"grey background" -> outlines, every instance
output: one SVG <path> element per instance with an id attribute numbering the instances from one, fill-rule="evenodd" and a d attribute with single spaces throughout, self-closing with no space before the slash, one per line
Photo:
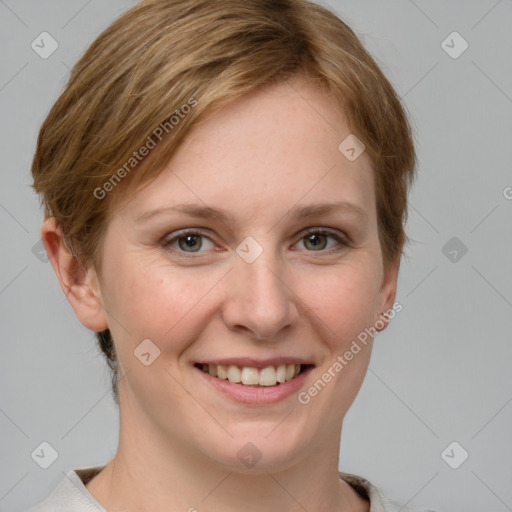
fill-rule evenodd
<path id="1" fill-rule="evenodd" d="M 404 306 L 386 331 L 377 336 L 368 376 L 346 419 L 342 439 L 340 469 L 363 475 L 401 503 L 443 511 L 512 511 L 512 343 L 512 188 L 512 75 L 512 0 L 453 1 L 435 0 L 333 1 L 327 3 L 356 31 L 400 93 L 413 121 L 419 158 L 419 178 L 413 190 L 407 229 L 412 241 L 402 262 L 397 298 Z M 108 373 L 90 332 L 79 323 L 59 286 L 50 264 L 41 261 L 31 252 L 39 237 L 42 214 L 31 188 L 29 170 L 39 127 L 65 84 L 69 70 L 88 45 L 119 14 L 131 6 L 133 1 L 65 0 L 0 0 L 1 54 L 0 104 L 2 109 L 0 214 L 2 245 L 0 276 L 0 307 L 2 322 L 2 354 L 0 358 L 0 511 L 19 511 L 48 495 L 68 469 L 106 463 L 117 451 L 118 415 L 110 394 Z M 57 450 L 59 457 L 46 471 L 36 464 L 30 454 L 44 440 Z M 58 49 L 45 60 L 31 49 L 31 42 L 45 30 L 58 41 Z M 440 454 L 454 440 L 470 454 L 458 469 L 450 468 Z M 440 44 L 455 30 L 470 44 L 467 50 L 454 60 Z M 454 450 L 451 460 L 459 458 L 460 449 Z M 454 236 L 455 246 L 444 246 Z"/>

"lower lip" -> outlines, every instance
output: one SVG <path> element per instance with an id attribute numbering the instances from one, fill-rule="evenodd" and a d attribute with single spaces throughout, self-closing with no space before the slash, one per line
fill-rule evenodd
<path id="1" fill-rule="evenodd" d="M 260 405 L 277 403 L 285 399 L 298 392 L 312 368 L 313 367 L 309 367 L 292 380 L 273 386 L 248 386 L 241 384 L 232 383 L 227 380 L 220 379 L 212 376 L 205 372 L 197 368 L 194 369 L 201 374 L 215 389 L 235 400 L 242 403 Z"/>

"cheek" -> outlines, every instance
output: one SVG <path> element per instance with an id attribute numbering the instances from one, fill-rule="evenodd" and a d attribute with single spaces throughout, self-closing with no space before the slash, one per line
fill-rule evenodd
<path id="1" fill-rule="evenodd" d="M 346 264 L 331 272 L 321 271 L 304 279 L 300 297 L 310 297 L 304 303 L 310 307 L 317 319 L 314 334 L 324 347 L 324 353 L 316 380 L 298 396 L 299 403 L 308 407 L 311 414 L 322 418 L 325 425 L 319 428 L 329 428 L 341 421 L 356 397 L 366 374 L 370 358 L 373 338 L 369 334 L 368 328 L 373 325 L 374 304 L 376 292 L 376 274 L 371 272 L 371 268 Z"/>
<path id="2" fill-rule="evenodd" d="M 218 280 L 218 276 L 208 272 L 190 272 L 170 267 L 160 261 L 154 264 L 147 260 L 142 264 L 137 262 L 135 258 L 127 258 L 118 261 L 117 274 L 110 282 L 110 299 L 106 306 L 112 318 L 111 325 L 116 340 L 120 340 L 118 352 L 132 350 L 145 339 L 151 339 L 162 352 L 180 353 L 201 329 L 201 323 L 205 321 L 207 315 L 204 309 L 204 298 Z"/>
<path id="3" fill-rule="evenodd" d="M 341 349 L 367 327 L 374 322 L 374 307 L 377 291 L 375 274 L 371 267 L 348 263 L 329 269 L 320 267 L 313 271 L 309 270 L 297 279 L 298 294 L 306 305 L 321 322 L 333 345 Z"/>

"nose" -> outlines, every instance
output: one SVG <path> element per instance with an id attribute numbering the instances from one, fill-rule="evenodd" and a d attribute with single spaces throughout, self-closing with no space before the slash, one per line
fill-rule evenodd
<path id="1" fill-rule="evenodd" d="M 284 267 L 284 263 L 272 256 L 271 251 L 267 249 L 252 263 L 247 262 L 237 255 L 235 261 L 233 270 L 229 272 L 225 283 L 226 292 L 223 310 L 223 318 L 225 323 L 231 330 L 248 333 L 252 338 L 263 341 L 274 341 L 285 328 L 295 325 L 299 317 L 297 304 L 299 300 L 287 282 L 288 273 Z"/>

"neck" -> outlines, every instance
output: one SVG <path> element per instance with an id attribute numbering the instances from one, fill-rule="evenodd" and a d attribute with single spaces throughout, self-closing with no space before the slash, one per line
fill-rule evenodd
<path id="1" fill-rule="evenodd" d="M 154 512 L 184 511 L 195 512 L 211 511 L 234 512 L 255 512 L 263 510 L 270 512 L 286 512 L 369 511 L 369 503 L 358 495 L 351 486 L 338 478 L 338 457 L 340 442 L 340 431 L 334 432 L 301 460 L 279 471 L 255 471 L 256 467 L 244 473 L 224 467 L 193 448 L 179 443 L 171 443 L 153 430 L 149 436 L 146 430 L 130 428 L 130 436 L 121 427 L 119 447 L 116 455 L 95 478 L 86 484 L 88 491 L 107 511 L 140 512 L 150 509 Z"/>

